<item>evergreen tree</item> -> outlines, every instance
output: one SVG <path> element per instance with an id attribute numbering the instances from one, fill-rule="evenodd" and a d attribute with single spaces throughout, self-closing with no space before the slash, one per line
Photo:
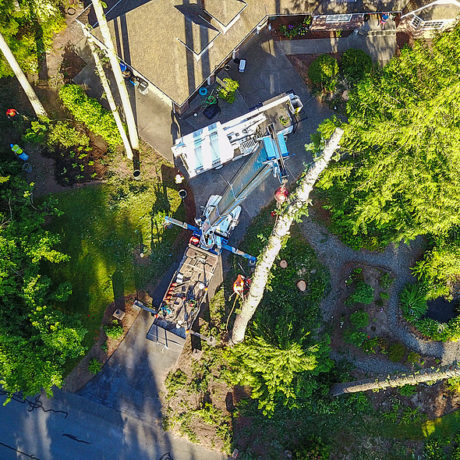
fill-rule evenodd
<path id="1" fill-rule="evenodd" d="M 245 341 L 227 350 L 226 356 L 232 369 L 232 384 L 249 385 L 251 389 L 251 397 L 258 400 L 258 405 L 265 415 L 273 414 L 277 401 L 289 406 L 294 406 L 297 393 L 307 393 L 306 385 L 314 386 L 315 382 L 304 378 L 306 373 L 311 375 L 329 371 L 332 366 L 332 361 L 328 359 L 329 348 L 327 343 L 318 343 L 308 347 L 302 346 L 308 334 L 301 341 L 289 340 L 275 340 L 275 343 L 263 334 L 259 327 L 255 323 L 253 332 Z M 303 380 L 299 386 L 299 379 Z M 300 392 L 298 387 L 302 387 Z"/>
<path id="2" fill-rule="evenodd" d="M 24 396 L 33 395 L 44 389 L 48 394 L 52 394 L 52 387 L 61 385 L 66 364 L 84 353 L 82 341 L 86 331 L 69 315 L 63 313 L 58 307 L 66 300 L 72 291 L 69 282 L 54 286 L 51 279 L 44 274 L 47 264 L 61 263 L 68 260 L 68 256 L 55 249 L 60 238 L 43 228 L 46 217 L 50 215 L 49 203 L 34 204 L 32 200 L 32 186 L 19 176 L 20 168 L 18 164 L 0 163 L 0 368 L 0 384 L 10 397 L 17 392 L 21 392 Z"/>
<path id="3" fill-rule="evenodd" d="M 347 108 L 349 120 L 341 148 L 347 153 L 340 162 L 327 169 L 318 185 L 324 190 L 327 207 L 331 210 L 334 228 L 347 242 L 355 247 L 366 245 L 372 247 L 382 246 L 392 241 L 409 240 L 426 233 L 441 235 L 460 222 L 460 106 L 460 84 L 459 73 L 460 51 L 460 26 L 436 38 L 431 45 L 418 41 L 412 49 L 403 49 L 400 57 L 394 58 L 383 70 L 364 79 L 351 94 Z"/>

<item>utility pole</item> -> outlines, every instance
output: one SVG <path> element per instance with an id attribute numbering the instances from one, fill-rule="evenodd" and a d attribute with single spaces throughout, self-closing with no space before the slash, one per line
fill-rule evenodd
<path id="1" fill-rule="evenodd" d="M 271 269 L 275 260 L 281 249 L 284 238 L 289 235 L 290 228 L 296 216 L 308 203 L 309 196 L 320 174 L 327 166 L 338 147 L 343 133 L 342 128 L 336 128 L 332 136 L 327 142 L 322 155 L 308 171 L 301 180 L 297 188 L 276 222 L 267 243 L 258 259 L 248 294 L 244 301 L 242 302 L 241 311 L 237 316 L 233 328 L 231 342 L 235 344 L 243 341 L 245 336 L 247 326 L 262 299 Z"/>
<path id="2" fill-rule="evenodd" d="M 0 49 L 4 55 L 6 59 L 27 96 L 38 118 L 39 117 L 47 117 L 47 113 L 44 108 L 37 96 L 34 90 L 30 84 L 9 47 L 2 34 L 0 32 Z"/>
<path id="3" fill-rule="evenodd" d="M 107 78 L 101 61 L 98 52 L 99 49 L 95 43 L 94 39 L 91 34 L 85 26 L 82 26 L 84 34 L 87 37 L 89 46 L 94 58 L 97 72 L 99 76 L 112 113 L 115 120 L 123 142 L 128 159 L 133 160 L 133 153 L 119 113 Z"/>
<path id="4" fill-rule="evenodd" d="M 107 52 L 115 79 L 119 91 L 128 129 L 132 150 L 139 150 L 139 140 L 135 121 L 129 97 L 121 70 L 120 65 L 114 46 L 100 0 L 92 0 L 92 2 Z"/>

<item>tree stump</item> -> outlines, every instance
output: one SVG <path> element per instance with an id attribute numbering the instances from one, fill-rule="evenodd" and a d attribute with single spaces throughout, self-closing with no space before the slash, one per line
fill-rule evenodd
<path id="1" fill-rule="evenodd" d="M 287 269 L 288 264 L 286 260 L 282 259 L 284 260 L 281 260 L 279 264 L 281 268 L 285 269 L 286 267 Z"/>
<path id="2" fill-rule="evenodd" d="M 306 282 L 303 280 L 299 280 L 296 285 L 298 289 L 302 292 L 304 292 L 306 290 L 307 286 Z"/>

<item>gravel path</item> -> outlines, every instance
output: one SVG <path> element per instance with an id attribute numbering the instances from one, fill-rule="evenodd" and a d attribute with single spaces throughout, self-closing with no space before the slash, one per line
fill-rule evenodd
<path id="1" fill-rule="evenodd" d="M 390 289 L 390 296 L 388 304 L 388 320 L 390 330 L 394 337 L 410 348 L 421 354 L 441 359 L 443 365 L 451 364 L 460 358 L 460 341 L 454 342 L 444 342 L 425 341 L 415 336 L 400 319 L 398 294 L 405 284 L 415 281 L 409 270 L 423 250 L 423 238 L 418 238 L 408 245 L 402 243 L 398 246 L 390 245 L 382 252 L 374 252 L 363 250 L 356 251 L 346 246 L 335 236 L 329 233 L 327 229 L 313 221 L 311 217 L 307 217 L 301 225 L 303 233 L 321 260 L 330 269 L 331 285 L 330 293 L 323 300 L 321 306 L 324 320 L 328 320 L 333 314 L 338 299 L 343 292 L 344 286 L 340 286 L 340 276 L 343 265 L 352 262 L 377 266 L 391 270 L 395 274 L 395 279 Z M 350 360 L 358 367 L 366 371 L 377 373 L 392 372 L 405 369 L 405 367 L 374 357 L 358 360 L 347 357 L 335 352 L 333 357 L 345 357 Z"/>

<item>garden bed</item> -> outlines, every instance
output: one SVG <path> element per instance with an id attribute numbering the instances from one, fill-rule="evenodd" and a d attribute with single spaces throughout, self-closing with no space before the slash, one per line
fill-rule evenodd
<path id="1" fill-rule="evenodd" d="M 425 384 L 396 388 L 391 388 L 384 391 L 376 392 L 369 392 L 370 399 L 375 410 L 383 414 L 388 414 L 383 417 L 393 421 L 404 416 L 404 412 L 409 413 L 408 408 L 421 414 L 423 413 L 426 419 L 434 419 L 448 414 L 458 409 L 460 405 L 460 393 L 452 390 L 447 382 L 439 382 L 432 385 Z"/>
<path id="2" fill-rule="evenodd" d="M 89 150 L 86 152 L 71 151 L 67 153 L 59 152 L 51 155 L 55 162 L 55 173 L 56 181 L 61 185 L 66 186 L 70 186 L 76 183 L 85 183 L 104 179 L 107 170 L 107 166 L 109 159 L 107 152 L 107 145 L 101 137 L 95 135 L 80 125 L 77 127 L 90 138 Z"/>
<path id="3" fill-rule="evenodd" d="M 446 342 L 460 340 L 460 317 L 457 313 L 458 297 L 458 293 L 456 293 L 455 301 L 449 305 L 452 310 L 449 315 L 450 319 L 444 322 L 434 319 L 428 314 L 429 306 L 429 296 L 426 291 L 426 288 L 422 282 L 418 282 L 414 284 L 407 284 L 400 293 L 400 306 L 402 315 L 413 334 L 425 340 L 439 341 Z"/>
<path id="4" fill-rule="evenodd" d="M 415 369 L 431 367 L 440 363 L 432 357 L 423 357 L 405 347 L 402 343 L 395 341 L 391 334 L 387 309 L 390 287 L 393 281 L 393 274 L 382 268 L 350 263 L 343 268 L 343 276 L 340 284 L 344 287 L 338 303 L 338 307 L 334 314 L 332 340 L 331 347 L 340 352 L 347 352 L 356 359 L 367 359 L 370 355 Z"/>
<path id="5" fill-rule="evenodd" d="M 310 39 L 344 38 L 350 36 L 353 32 L 353 30 L 312 30 L 306 27 L 299 27 L 308 16 L 304 15 L 300 15 L 298 16 L 280 16 L 270 22 L 271 26 L 271 34 L 274 40 L 287 40 Z M 298 30 L 299 34 L 290 38 L 283 33 L 284 26 L 289 30 Z M 347 27 L 345 23 L 344 28 Z"/>

